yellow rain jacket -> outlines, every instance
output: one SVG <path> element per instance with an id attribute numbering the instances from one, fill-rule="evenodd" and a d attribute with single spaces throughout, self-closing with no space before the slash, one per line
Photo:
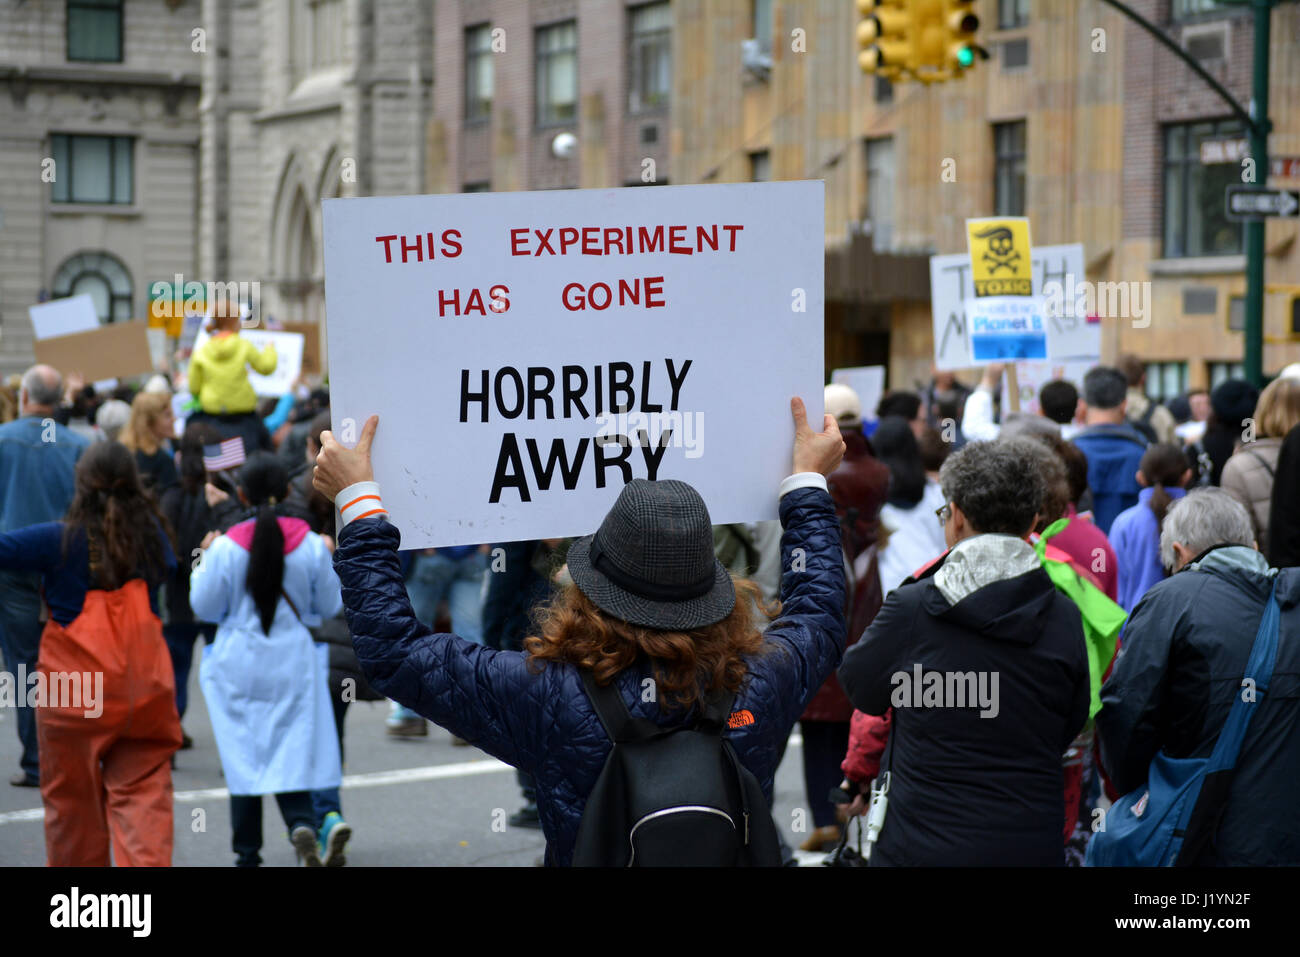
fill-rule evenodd
<path id="1" fill-rule="evenodd" d="M 203 411 L 209 414 L 241 414 L 256 411 L 257 397 L 249 381 L 246 367 L 251 366 L 254 371 L 264 375 L 274 373 L 277 363 L 277 357 L 274 347 L 270 345 L 259 351 L 252 343 L 232 331 L 214 335 L 193 355 L 188 372 L 189 391 L 197 398 Z"/>

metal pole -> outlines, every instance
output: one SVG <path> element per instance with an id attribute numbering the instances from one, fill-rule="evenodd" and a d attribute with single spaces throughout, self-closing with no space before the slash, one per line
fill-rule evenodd
<path id="1" fill-rule="evenodd" d="M 1247 221 L 1245 228 L 1246 282 L 1243 371 L 1245 378 L 1256 387 L 1263 386 L 1263 333 L 1265 220 L 1260 217 Z M 1270 19 L 1274 0 L 1253 0 L 1254 22 L 1253 84 L 1251 105 L 1250 154 L 1254 161 L 1257 181 L 1266 182 L 1269 170 L 1267 139 L 1270 128 L 1268 71 L 1270 50 Z"/>

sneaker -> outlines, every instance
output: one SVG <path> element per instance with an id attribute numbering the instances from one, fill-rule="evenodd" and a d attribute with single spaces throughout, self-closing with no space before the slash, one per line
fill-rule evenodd
<path id="1" fill-rule="evenodd" d="M 318 841 L 322 865 L 326 867 L 340 867 L 346 864 L 344 848 L 351 835 L 351 828 L 338 812 L 328 812 L 320 829 Z"/>
<path id="2" fill-rule="evenodd" d="M 386 721 L 386 730 L 388 735 L 398 737 L 419 737 L 428 735 L 427 722 L 419 716 L 410 718 L 402 718 L 394 722 Z"/>
<path id="3" fill-rule="evenodd" d="M 15 776 L 10 778 L 9 782 L 12 786 L 28 788 L 39 788 L 40 783 L 38 778 L 25 772 L 21 772 Z"/>
<path id="4" fill-rule="evenodd" d="M 293 829 L 290 840 L 297 853 L 300 866 L 313 867 L 322 866 L 315 832 L 309 826 L 301 825 Z"/>
<path id="5" fill-rule="evenodd" d="M 539 813 L 536 804 L 531 803 L 526 805 L 507 819 L 510 826 L 533 829 L 541 829 Z"/>

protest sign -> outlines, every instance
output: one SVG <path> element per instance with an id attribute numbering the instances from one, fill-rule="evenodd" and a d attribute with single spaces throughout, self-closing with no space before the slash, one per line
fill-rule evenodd
<path id="1" fill-rule="evenodd" d="M 1016 384 L 1019 395 L 1018 411 L 1036 414 L 1040 411 L 1038 397 L 1043 385 L 1050 381 L 1061 379 L 1071 382 L 1082 396 L 1083 378 L 1087 371 L 1100 362 L 1100 357 L 1093 357 L 1044 362 L 1034 361 L 1017 362 L 1007 368 L 1014 368 Z M 1009 390 L 1011 375 L 1003 380 L 1001 406 L 1005 411 L 1015 407 Z"/>
<path id="2" fill-rule="evenodd" d="M 966 304 L 976 299 L 971 259 L 967 252 L 930 257 L 931 297 L 936 367 L 943 370 L 962 369 L 996 360 L 974 358 Z M 1100 355 L 1100 323 L 1073 309 L 1045 309 L 1047 357 L 1052 361 Z M 1082 244 L 1033 247 L 1031 255 L 1033 297 L 1041 301 L 1044 297 L 1044 287 L 1051 282 L 1069 289 L 1086 280 Z"/>
<path id="3" fill-rule="evenodd" d="M 103 325 L 87 331 L 38 339 L 33 343 L 36 361 L 53 367 L 65 375 L 78 374 L 89 383 L 153 373 L 154 365 L 148 335 L 148 323 L 144 319 Z"/>
<path id="4" fill-rule="evenodd" d="M 100 323 L 91 294 L 81 294 L 30 306 L 29 315 L 33 323 L 34 335 L 37 340 L 89 331 L 99 327 Z"/>
<path id="5" fill-rule="evenodd" d="M 269 375 L 263 375 L 249 370 L 249 381 L 257 396 L 278 398 L 292 391 L 302 371 L 304 337 L 300 333 L 273 331 L 264 329 L 246 328 L 239 330 L 239 335 L 261 351 L 268 344 L 274 345 L 277 355 L 276 369 Z M 194 354 L 211 338 L 205 328 L 199 328 L 194 345 Z"/>
<path id="6" fill-rule="evenodd" d="M 853 389 L 861 403 L 862 417 L 864 421 L 874 421 L 876 417 L 876 410 L 884 391 L 885 373 L 885 366 L 842 367 L 832 371 L 831 382 L 846 385 Z"/>
<path id="7" fill-rule="evenodd" d="M 281 327 L 281 331 L 297 333 L 303 335 L 303 348 L 301 364 L 301 372 L 305 375 L 320 375 L 323 370 L 321 359 L 321 325 L 316 322 L 284 322 Z"/>
<path id="8" fill-rule="evenodd" d="M 1048 355 L 1042 297 L 1034 297 L 1032 285 L 1032 258 L 1028 218 L 967 219 L 968 241 L 975 297 L 964 304 L 972 358 L 976 362 L 1000 361 L 1007 359 L 1045 359 Z"/>
<path id="9" fill-rule="evenodd" d="M 821 182 L 775 183 L 325 200 L 324 255 L 333 429 L 343 442 L 355 441 L 367 416 L 378 412 L 381 424 L 371 453 L 384 501 L 408 548 L 583 535 L 593 532 L 625 483 L 634 478 L 681 479 L 700 491 L 716 524 L 776 518 L 778 484 L 791 470 L 790 396 L 803 396 L 814 428 L 822 423 L 824 202 Z"/>

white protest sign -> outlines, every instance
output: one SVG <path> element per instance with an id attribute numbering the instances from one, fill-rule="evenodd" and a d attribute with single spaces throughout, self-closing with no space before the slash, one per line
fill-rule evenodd
<path id="1" fill-rule="evenodd" d="M 969 253 L 931 256 L 930 260 L 932 313 L 936 366 L 943 370 L 961 369 L 984 364 L 990 360 L 978 360 L 973 356 L 967 314 L 967 303 L 976 299 Z M 1047 332 L 1047 353 L 1049 361 L 1100 355 L 1100 322 L 1078 314 L 1076 309 L 1047 309 L 1045 313 Z M 1032 251 L 1032 288 L 1037 301 L 1043 303 L 1044 285 L 1055 282 L 1068 290 L 1085 281 L 1083 244 L 1034 247 Z"/>
<path id="2" fill-rule="evenodd" d="M 324 253 L 333 431 L 348 445 L 371 413 L 381 418 L 371 457 L 387 508 L 407 548 L 585 535 L 594 531 L 626 482 L 634 478 L 683 479 L 701 492 L 715 524 L 776 518 L 778 484 L 791 470 L 790 397 L 803 396 L 814 428 L 822 423 L 824 203 L 822 182 L 768 183 L 325 200 Z"/>
<path id="3" fill-rule="evenodd" d="M 82 294 L 29 306 L 29 315 L 32 320 L 35 338 L 39 340 L 94 330 L 100 326 L 99 318 L 90 294 Z"/>
<path id="4" fill-rule="evenodd" d="M 1039 394 L 1043 385 L 1054 380 L 1063 379 L 1072 383 L 1082 395 L 1083 378 L 1087 371 L 1100 362 L 1100 358 L 1096 356 L 1085 358 L 1043 362 L 1037 361 L 1015 362 L 1019 400 L 1019 410 L 1024 413 L 1039 414 Z M 1006 410 L 1012 409 L 1007 380 L 1004 376 L 1002 383 L 1001 409 Z"/>
<path id="5" fill-rule="evenodd" d="M 862 417 L 864 421 L 874 421 L 876 417 L 876 410 L 884 391 L 885 373 L 885 366 L 868 366 L 864 367 L 849 367 L 832 370 L 831 383 L 847 385 L 855 391 L 861 403 Z"/>
<path id="6" fill-rule="evenodd" d="M 277 355 L 277 364 L 273 374 L 263 375 L 248 369 L 249 381 L 257 396 L 278 398 L 292 391 L 301 374 L 304 339 L 302 334 L 254 328 L 241 328 L 238 333 L 260 351 L 268 344 L 274 345 Z M 195 339 L 194 354 L 211 338 L 205 328 L 200 328 Z"/>

